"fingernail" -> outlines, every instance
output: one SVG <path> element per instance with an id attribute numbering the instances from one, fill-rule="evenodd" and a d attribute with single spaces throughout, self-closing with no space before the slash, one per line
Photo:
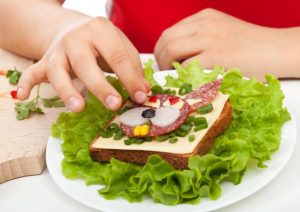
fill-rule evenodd
<path id="1" fill-rule="evenodd" d="M 147 96 L 146 93 L 145 93 L 141 91 L 137 91 L 136 93 L 135 91 L 134 97 L 136 102 L 139 103 L 143 103 L 146 99 Z"/>
<path id="2" fill-rule="evenodd" d="M 119 100 L 116 96 L 112 95 L 108 95 L 110 96 L 106 97 L 105 102 L 107 106 L 111 109 L 116 109 L 119 103 Z"/>
<path id="3" fill-rule="evenodd" d="M 23 88 L 22 87 L 18 87 L 17 90 L 17 96 L 18 98 L 22 96 L 23 96 Z"/>
<path id="4" fill-rule="evenodd" d="M 77 111 L 78 109 L 81 105 L 81 101 L 76 97 L 73 96 L 69 98 L 68 101 L 68 109 L 72 111 Z"/>

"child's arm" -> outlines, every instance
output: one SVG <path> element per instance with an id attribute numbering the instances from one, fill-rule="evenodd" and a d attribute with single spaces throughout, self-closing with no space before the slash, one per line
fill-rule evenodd
<path id="1" fill-rule="evenodd" d="M 244 71 L 247 76 L 254 76 L 261 80 L 266 73 L 271 73 L 281 78 L 286 77 L 300 77 L 300 27 L 280 29 L 263 27 L 246 22 L 212 9 L 206 9 L 179 22 L 163 32 L 155 48 L 155 54 L 161 69 L 170 69 L 172 61 L 180 61 L 185 65 L 191 60 L 196 59 L 207 68 L 211 69 L 216 64 L 221 65 L 227 68 L 239 67 Z"/>
<path id="2" fill-rule="evenodd" d="M 139 58 L 138 52 L 130 42 L 111 22 L 104 18 L 100 17 L 93 18 L 78 12 L 62 8 L 59 2 L 54 0 L 29 0 L 25 1 L 13 0 L 8 1 L 4 0 L 0 0 L 0 45 L 16 53 L 32 58 L 40 60 L 23 73 L 19 83 L 18 94 L 18 98 L 22 100 L 28 98 L 30 91 L 34 85 L 44 81 L 49 81 L 54 87 L 69 109 L 73 111 L 80 111 L 84 105 L 83 99 L 79 93 L 72 84 L 70 75 L 73 71 L 77 76 L 95 96 L 99 98 L 109 109 L 117 109 L 121 104 L 121 98 L 117 91 L 106 81 L 102 71 L 96 62 L 104 59 L 107 63 L 118 76 L 133 99 L 138 102 L 143 102 L 149 89 L 147 82 L 143 79 L 143 73 Z"/>

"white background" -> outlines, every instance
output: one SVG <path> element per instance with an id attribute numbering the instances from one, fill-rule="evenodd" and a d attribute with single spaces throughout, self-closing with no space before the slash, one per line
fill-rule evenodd
<path id="1" fill-rule="evenodd" d="M 0 185 L 0 212 L 41 212 L 66 211 L 79 212 L 83 211 L 88 212 L 95 212 L 95 210 L 89 208 L 75 201 L 63 193 L 56 185 L 51 178 L 46 169 L 41 175 L 21 178 L 4 183 Z M 249 211 L 262 212 L 269 211 L 276 212 L 289 211 L 287 212 L 300 211 L 300 144 L 298 143 L 292 156 L 286 167 L 283 170 L 273 181 L 261 190 L 253 195 L 239 202 L 217 211 L 232 212 Z M 289 110 L 294 114 L 297 124 L 297 131 L 299 135 L 300 117 L 300 99 L 299 95 L 300 89 L 300 80 L 282 81 L 282 87 L 286 96 L 286 101 L 289 106 Z M 65 2 L 65 7 L 79 10 L 94 16 L 98 15 L 105 16 L 105 0 L 70 0 Z M 297 141 L 300 141 L 298 135 Z"/>

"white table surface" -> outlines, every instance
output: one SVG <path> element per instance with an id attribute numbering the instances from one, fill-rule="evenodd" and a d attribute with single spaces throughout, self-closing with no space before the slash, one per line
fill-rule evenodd
<path id="1" fill-rule="evenodd" d="M 36 212 L 54 212 L 52 211 L 66 212 L 70 211 L 75 212 L 95 212 L 95 210 L 89 208 L 72 199 L 60 190 L 51 178 L 46 169 L 41 175 L 21 178 L 0 184 L 0 212 Z M 300 211 L 300 144 L 297 143 L 291 159 L 281 173 L 275 179 L 262 189 L 253 195 L 241 201 L 217 211 L 228 212 L 252 211 L 259 212 L 267 212 L 265 211 L 280 212 L 285 211 L 292 212 Z M 286 101 L 289 106 L 289 110 L 293 113 L 297 123 L 297 130 L 298 134 L 297 141 L 299 141 L 300 127 L 300 80 L 290 80 L 288 81 L 282 81 L 282 88 L 286 96 Z M 95 10 L 95 4 L 99 5 L 101 15 L 104 15 L 104 1 L 89 0 L 85 1 L 73 0 L 67 0 L 65 7 L 77 9 L 93 15 L 99 15 Z"/>

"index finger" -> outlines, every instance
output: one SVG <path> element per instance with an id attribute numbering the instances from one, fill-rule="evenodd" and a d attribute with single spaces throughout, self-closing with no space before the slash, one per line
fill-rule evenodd
<path id="1" fill-rule="evenodd" d="M 98 36 L 94 38 L 94 44 L 96 48 L 106 61 L 116 74 L 126 89 L 129 93 L 132 99 L 138 103 L 143 103 L 146 99 L 148 91 L 148 88 L 145 82 L 143 75 L 141 75 L 142 71 L 142 67 L 138 60 L 133 60 L 131 54 L 136 55 L 133 57 L 138 57 L 137 53 L 133 51 L 129 51 L 126 45 L 124 40 L 119 34 L 117 30 L 111 23 L 107 22 L 100 21 L 101 27 L 97 27 L 95 30 L 99 32 L 94 34 Z M 102 20 L 101 18 L 97 20 Z"/>

